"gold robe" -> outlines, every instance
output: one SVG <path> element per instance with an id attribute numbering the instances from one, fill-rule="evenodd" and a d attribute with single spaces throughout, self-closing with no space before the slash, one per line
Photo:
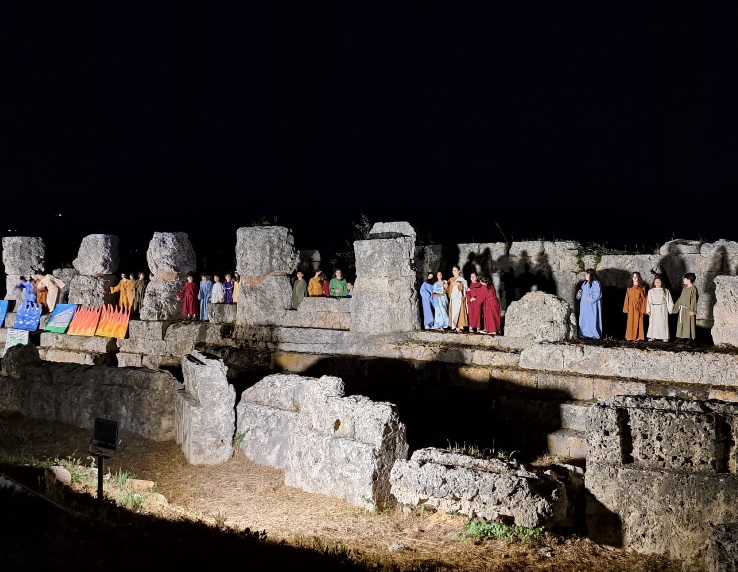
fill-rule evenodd
<path id="1" fill-rule="evenodd" d="M 117 286 L 111 288 L 111 293 L 120 292 L 119 302 L 119 306 L 130 309 L 133 304 L 135 293 L 135 281 L 131 279 L 122 279 Z"/>

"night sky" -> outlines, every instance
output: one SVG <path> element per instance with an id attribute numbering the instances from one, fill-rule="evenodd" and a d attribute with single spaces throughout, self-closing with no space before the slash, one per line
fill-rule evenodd
<path id="1" fill-rule="evenodd" d="M 119 234 L 123 259 L 136 272 L 153 231 L 187 231 L 200 258 L 210 252 L 209 266 L 229 265 L 216 257 L 233 258 L 237 228 L 265 219 L 294 229 L 297 248 L 343 249 L 362 213 L 375 221 L 409 220 L 426 242 L 441 243 L 566 239 L 646 251 L 672 238 L 738 240 L 733 202 L 738 183 L 738 2 L 674 2 L 662 5 L 620 2 L 355 2 L 140 2 L 7 2 L 0 9 L 2 41 L 0 182 L 2 234 L 31 234 L 45 237 L 52 261 L 70 262 L 86 233 Z"/>

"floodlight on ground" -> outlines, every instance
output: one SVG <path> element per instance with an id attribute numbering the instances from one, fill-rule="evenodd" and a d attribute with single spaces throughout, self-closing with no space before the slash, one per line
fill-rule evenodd
<path id="1" fill-rule="evenodd" d="M 118 422 L 106 419 L 96 418 L 94 425 L 94 431 L 90 442 L 89 451 L 97 460 L 98 476 L 98 485 L 97 496 L 98 500 L 103 500 L 103 470 L 104 460 L 112 457 L 117 447 L 118 441 Z"/>

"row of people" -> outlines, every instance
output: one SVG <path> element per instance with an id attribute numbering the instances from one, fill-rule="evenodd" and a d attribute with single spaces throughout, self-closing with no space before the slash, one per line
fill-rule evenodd
<path id="1" fill-rule="evenodd" d="M 501 333 L 501 307 L 495 286 L 489 276 L 479 276 L 473 271 L 470 276 L 470 283 L 462 276 L 460 266 L 456 265 L 452 268 L 452 276 L 446 281 L 441 271 L 428 273 L 426 280 L 420 287 L 423 315 L 423 328 L 441 331 L 451 330 L 462 334 L 468 326 L 470 333 L 482 333 L 494 335 Z"/>
<path id="2" fill-rule="evenodd" d="M 147 278 L 145 272 L 138 272 L 136 279 L 133 274 L 121 273 L 118 284 L 110 288 L 111 294 L 119 293 L 118 305 L 135 313 L 140 313 L 143 306 L 145 291 L 151 277 Z"/>
<path id="3" fill-rule="evenodd" d="M 630 341 L 647 340 L 670 341 L 670 332 L 668 318 L 670 314 L 678 314 L 676 333 L 677 341 L 693 344 L 696 338 L 696 321 L 698 298 L 698 292 L 695 285 L 696 277 L 694 273 L 685 273 L 682 280 L 683 288 L 679 298 L 674 302 L 670 292 L 664 285 L 664 280 L 660 274 L 655 275 L 650 290 L 646 285 L 640 273 L 634 271 L 628 280 L 623 307 L 623 311 L 627 316 L 625 339 Z M 580 303 L 578 326 L 578 337 L 585 339 L 601 339 L 603 334 L 602 321 L 602 287 L 594 269 L 586 269 L 585 280 L 575 296 Z M 644 331 L 644 316 L 649 316 L 648 330 Z"/>
<path id="4" fill-rule="evenodd" d="M 195 283 L 194 275 L 190 272 L 186 278 L 186 282 L 177 294 L 177 299 L 182 300 L 181 314 L 187 319 L 207 321 L 209 319 L 208 308 L 210 304 L 237 304 L 240 286 L 240 276 L 237 271 L 232 274 L 226 273 L 222 282 L 219 275 L 210 275 L 203 273 L 199 284 Z"/>
<path id="5" fill-rule="evenodd" d="M 15 287 L 23 291 L 23 299 L 24 303 L 38 303 L 42 309 L 42 313 L 53 312 L 59 299 L 60 295 L 61 289 L 65 287 L 65 283 L 51 274 L 40 271 L 36 273 L 35 278 L 26 278 L 24 275 L 19 277 L 20 282 Z"/>
<path id="6" fill-rule="evenodd" d="M 296 310 L 305 297 L 335 297 L 339 298 L 348 297 L 352 297 L 353 291 L 353 284 L 347 281 L 343 275 L 342 269 L 335 269 L 332 279 L 328 280 L 327 276 L 322 270 L 318 269 L 310 280 L 306 282 L 303 271 L 297 271 L 295 280 L 292 286 L 291 308 Z"/>

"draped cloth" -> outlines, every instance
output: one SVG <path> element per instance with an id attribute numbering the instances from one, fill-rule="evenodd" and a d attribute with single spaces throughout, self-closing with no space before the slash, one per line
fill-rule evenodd
<path id="1" fill-rule="evenodd" d="M 434 312 L 434 320 L 433 327 L 437 329 L 444 329 L 449 327 L 448 312 L 448 299 L 442 282 L 437 282 L 433 284 L 432 295 L 432 301 Z"/>
<path id="2" fill-rule="evenodd" d="M 602 317 L 601 306 L 602 292 L 600 282 L 594 279 L 591 284 L 586 280 L 582 286 L 581 294 L 577 293 L 577 299 L 580 300 L 580 309 L 578 329 L 578 335 L 580 338 L 601 339 L 602 335 Z"/>
<path id="3" fill-rule="evenodd" d="M 212 292 L 212 287 L 213 283 L 209 280 L 201 280 L 199 288 L 198 299 L 200 302 L 200 320 L 208 320 L 208 305 Z"/>
<path id="4" fill-rule="evenodd" d="M 183 301 L 181 313 L 186 316 L 197 314 L 197 308 L 198 286 L 193 282 L 186 282 L 177 295 L 177 298 Z"/>
<path id="5" fill-rule="evenodd" d="M 434 323 L 434 315 L 432 305 L 433 284 L 425 280 L 420 288 L 420 294 L 422 303 L 423 319 L 423 328 L 427 329 L 433 327 Z"/>
<path id="6" fill-rule="evenodd" d="M 308 284 L 304 279 L 299 280 L 295 280 L 293 285 L 291 301 L 291 307 L 296 310 L 302 301 L 308 294 L 307 290 Z"/>
<path id="7" fill-rule="evenodd" d="M 670 340 L 668 317 L 674 306 L 674 302 L 668 289 L 664 288 L 652 288 L 648 291 L 647 298 L 646 312 L 649 314 L 649 324 L 647 332 L 647 338 L 666 341 Z"/>
<path id="8" fill-rule="evenodd" d="M 680 296 L 674 304 L 672 313 L 678 314 L 676 334 L 676 338 L 691 339 L 696 339 L 696 315 L 692 316 L 689 315 L 690 311 L 697 312 L 698 294 L 696 286 L 689 286 L 683 288 Z"/>
<path id="9" fill-rule="evenodd" d="M 484 299 L 484 293 L 482 293 L 482 289 L 487 289 L 479 282 L 472 282 L 467 293 L 467 305 L 469 325 L 471 329 L 481 329 L 482 313 L 482 306 Z"/>
<path id="10" fill-rule="evenodd" d="M 222 282 L 215 282 L 212 284 L 211 295 L 211 303 L 225 303 L 225 289 Z"/>
<path id="11" fill-rule="evenodd" d="M 501 333 L 501 307 L 495 286 L 490 283 L 487 287 L 480 290 L 482 299 L 482 309 L 484 330 L 491 334 L 497 334 Z"/>
<path id="12" fill-rule="evenodd" d="M 449 324 L 451 328 L 458 329 L 468 326 L 468 319 L 466 305 L 466 295 L 468 287 L 466 280 L 461 276 L 457 277 L 452 277 L 448 280 L 447 291 L 449 298 Z"/>
<path id="13" fill-rule="evenodd" d="M 134 301 L 135 285 L 134 280 L 130 279 L 121 279 L 119 283 L 115 287 L 111 287 L 111 293 L 120 292 L 119 299 L 119 307 L 131 309 Z"/>
<path id="14" fill-rule="evenodd" d="M 647 301 L 646 289 L 635 285 L 626 289 L 623 312 L 627 314 L 627 322 L 625 336 L 625 340 L 645 340 L 644 323 L 644 315 L 646 311 Z"/>

